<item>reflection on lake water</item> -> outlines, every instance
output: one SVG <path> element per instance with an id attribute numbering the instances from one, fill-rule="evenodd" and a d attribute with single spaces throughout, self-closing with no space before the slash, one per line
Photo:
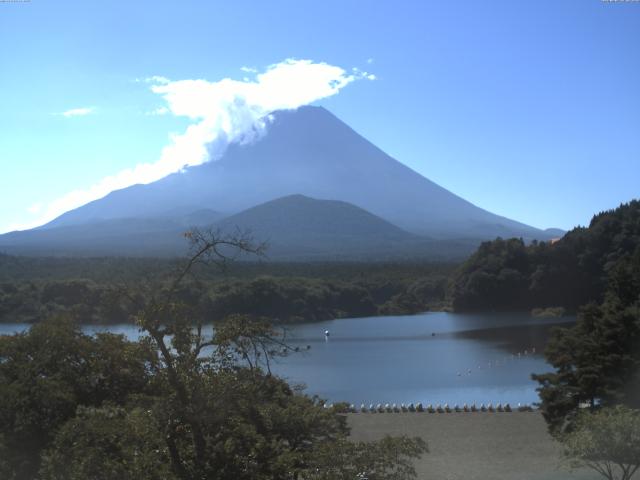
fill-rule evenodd
<path id="1" fill-rule="evenodd" d="M 277 361 L 272 367 L 273 371 L 293 383 L 305 383 L 309 394 L 316 394 L 332 402 L 345 401 L 356 404 L 385 403 L 479 403 L 537 403 L 536 383 L 529 378 L 532 372 L 540 373 L 550 369 L 541 355 L 552 326 L 561 322 L 573 322 L 574 318 L 552 319 L 533 318 L 527 314 L 517 313 L 483 314 L 457 314 L 434 312 L 410 316 L 374 317 L 335 320 L 287 327 L 287 336 L 292 346 L 301 346 L 302 352 Z M 140 335 L 137 328 L 131 325 L 98 326 L 88 325 L 82 328 L 88 333 L 107 330 L 135 339 Z M 29 327 L 24 324 L 0 324 L 0 334 L 21 331 Z M 325 330 L 331 333 L 325 338 Z"/>

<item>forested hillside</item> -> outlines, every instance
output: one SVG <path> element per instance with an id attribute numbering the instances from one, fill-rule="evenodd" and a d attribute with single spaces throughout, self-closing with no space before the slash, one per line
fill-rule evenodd
<path id="1" fill-rule="evenodd" d="M 633 255 L 638 255 L 640 250 L 640 201 L 634 200 L 615 209 L 595 215 L 587 228 L 577 227 L 555 242 L 533 242 L 528 246 L 520 239 L 499 239 L 483 243 L 475 253 L 455 273 L 449 287 L 449 297 L 454 311 L 505 310 L 515 310 L 561 306 L 572 311 L 591 301 L 599 302 L 603 300 L 608 280 L 612 272 L 628 263 Z"/>
<path id="2" fill-rule="evenodd" d="M 193 312 L 200 321 L 217 321 L 231 314 L 240 313 L 267 318 L 278 323 L 313 321 L 344 317 L 415 313 L 443 306 L 447 281 L 455 266 L 451 264 L 389 263 L 370 264 L 346 263 L 283 264 L 283 263 L 236 263 L 226 273 L 204 268 L 194 268 L 195 274 L 179 290 L 180 298 L 193 306 Z M 179 262 L 174 260 L 100 258 L 92 259 L 35 258 L 0 256 L 0 322 L 37 322 L 57 314 L 67 313 L 84 323 L 117 323 L 128 322 L 138 303 L 158 291 L 165 289 Z"/>

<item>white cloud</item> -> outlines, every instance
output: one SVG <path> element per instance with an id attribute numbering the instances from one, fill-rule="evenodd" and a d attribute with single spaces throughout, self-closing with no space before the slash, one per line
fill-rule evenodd
<path id="1" fill-rule="evenodd" d="M 62 116 L 67 117 L 83 116 L 88 115 L 94 112 L 95 111 L 95 107 L 83 107 L 81 108 L 77 108 L 68 110 L 61 113 Z"/>
<path id="2" fill-rule="evenodd" d="M 162 151 L 158 160 L 152 163 L 145 163 L 104 178 L 89 188 L 70 192 L 32 213 L 40 213 L 39 217 L 28 224 L 13 226 L 20 229 L 30 228 L 47 222 L 67 211 L 102 197 L 114 190 L 124 188 L 134 184 L 150 183 L 189 166 L 194 166 L 218 158 L 231 141 L 249 141 L 264 130 L 270 112 L 281 109 L 293 109 L 336 94 L 347 85 L 357 80 L 376 78 L 371 74 L 355 69 L 348 73 L 340 67 L 308 60 L 287 59 L 282 62 L 269 66 L 262 72 L 256 74 L 254 80 L 235 80 L 227 78 L 212 82 L 203 79 L 172 81 L 160 76 L 147 77 L 143 82 L 151 84 L 151 90 L 165 100 L 166 106 L 154 110 L 152 114 L 171 114 L 188 118 L 193 121 L 183 133 L 171 135 L 169 144 Z"/>
<path id="3" fill-rule="evenodd" d="M 37 203 L 28 208 L 28 212 L 32 214 L 40 214 L 36 220 L 11 225 L 7 231 L 29 229 L 43 224 L 55 218 L 65 212 L 78 207 L 96 199 L 103 197 L 112 191 L 130 186 L 137 183 L 149 183 L 165 176 L 160 174 L 163 167 L 156 162 L 139 164 L 132 168 L 123 170 L 114 175 L 105 177 L 87 189 L 79 189 L 70 192 L 45 205 Z"/>
<path id="4" fill-rule="evenodd" d="M 246 73 L 257 73 L 258 71 L 257 69 L 252 67 L 243 66 L 239 69 L 242 71 Z"/>
<path id="5" fill-rule="evenodd" d="M 142 78 L 136 78 L 134 81 L 137 83 L 170 83 L 170 79 L 167 78 L 167 77 L 155 75 L 153 76 Z"/>
<path id="6" fill-rule="evenodd" d="M 147 112 L 146 111 L 146 115 L 156 116 L 163 115 L 170 113 L 170 111 L 167 107 L 163 106 Z"/>
<path id="7" fill-rule="evenodd" d="M 355 70 L 350 74 L 340 67 L 308 60 L 288 59 L 280 63 L 269 66 L 263 73 L 257 73 L 254 80 L 235 80 L 227 78 L 214 82 L 203 80 L 184 80 L 152 85 L 151 90 L 164 98 L 172 114 L 189 118 L 195 122 L 182 134 L 173 138 L 173 143 L 165 148 L 158 163 L 174 166 L 174 171 L 185 165 L 193 166 L 218 157 L 229 142 L 241 140 L 245 135 L 259 131 L 264 127 L 264 116 L 277 109 L 293 109 L 336 94 L 347 85 L 358 79 L 368 78 L 368 73 Z"/>
<path id="8" fill-rule="evenodd" d="M 374 60 L 373 58 L 369 58 L 366 60 L 367 64 L 371 64 L 375 61 Z"/>
<path id="9" fill-rule="evenodd" d="M 42 210 L 43 206 L 42 202 L 38 202 L 28 207 L 27 211 L 32 214 L 37 214 Z"/>
<path id="10" fill-rule="evenodd" d="M 360 69 L 357 67 L 353 67 L 352 70 L 357 77 L 360 78 L 365 78 L 372 81 L 377 79 L 376 75 Z"/>

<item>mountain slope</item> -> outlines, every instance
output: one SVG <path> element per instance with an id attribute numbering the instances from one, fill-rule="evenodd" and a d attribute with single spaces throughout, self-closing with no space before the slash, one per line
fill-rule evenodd
<path id="1" fill-rule="evenodd" d="M 276 239 L 280 243 L 301 243 L 308 244 L 316 242 L 322 238 L 347 238 L 354 237 L 361 241 L 373 236 L 380 239 L 397 240 L 415 239 L 415 235 L 410 234 L 390 223 L 360 208 L 346 202 L 331 200 L 319 200 L 297 194 L 270 201 L 221 220 L 216 225 L 224 229 L 233 228 L 249 228 L 259 237 Z"/>
<path id="2" fill-rule="evenodd" d="M 380 260 L 418 258 L 443 259 L 460 259 L 469 255 L 475 246 L 470 242 L 435 241 L 409 233 L 382 219 L 354 205 L 340 201 L 314 199 L 300 195 L 292 195 L 264 203 L 213 223 L 214 211 L 199 211 L 177 218 L 136 218 L 97 220 L 87 224 L 61 226 L 7 234 L 0 237 L 0 252 L 28 255 L 100 256 L 105 255 L 130 256 L 172 256 L 184 254 L 188 247 L 183 233 L 191 227 L 207 228 L 224 233 L 233 233 L 237 231 L 249 231 L 256 242 L 268 243 L 268 258 L 280 260 Z"/>
<path id="3" fill-rule="evenodd" d="M 292 195 L 267 202 L 224 219 L 215 225 L 223 231 L 250 230 L 254 238 L 265 241 L 269 244 L 268 255 L 272 257 L 320 257 L 327 258 L 347 255 L 364 257 L 378 254 L 386 258 L 407 247 L 424 243 L 424 239 L 409 233 L 362 209 L 346 202 L 330 200 L 319 200 L 300 195 Z"/>
<path id="4" fill-rule="evenodd" d="M 85 223 L 13 232 L 0 236 L 0 251 L 14 254 L 61 255 L 101 256 L 105 255 L 124 256 L 140 256 L 173 255 L 183 253 L 187 244 L 182 233 L 192 226 L 210 226 L 221 219 L 221 214 L 207 208 L 187 213 L 179 209 L 175 209 L 165 216 L 141 218 L 115 218 L 103 220 L 96 219 Z"/>
<path id="5" fill-rule="evenodd" d="M 105 197 L 62 215 L 43 228 L 86 223 L 106 219 L 157 216 L 171 208 L 194 206 L 231 214 L 277 198 L 297 193 L 316 198 L 340 200 L 351 203 L 387 220 L 408 231 L 442 239 L 460 238 L 489 239 L 499 235 L 546 239 L 550 234 L 481 209 L 432 182 L 384 153 L 322 107 L 302 107 L 294 111 L 276 111 L 265 135 L 251 144 L 232 144 L 220 160 L 189 168 L 147 185 L 137 185 L 111 193 Z"/>

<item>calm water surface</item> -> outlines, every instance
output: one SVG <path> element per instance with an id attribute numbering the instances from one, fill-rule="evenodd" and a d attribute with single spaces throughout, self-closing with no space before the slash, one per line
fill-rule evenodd
<path id="1" fill-rule="evenodd" d="M 292 345 L 300 346 L 303 352 L 277 361 L 271 369 L 291 382 L 306 384 L 308 394 L 316 394 L 332 402 L 345 401 L 356 404 L 383 403 L 489 403 L 508 402 L 512 404 L 537 402 L 536 383 L 529 378 L 532 372 L 544 372 L 550 369 L 541 354 L 552 325 L 562 322 L 573 322 L 574 318 L 554 319 L 535 319 L 526 314 L 456 314 L 436 312 L 410 316 L 376 317 L 336 320 L 288 327 L 287 335 Z M 107 330 L 134 339 L 140 336 L 137 327 L 129 325 L 99 326 L 88 325 L 82 328 L 88 333 Z M 0 324 L 0 334 L 22 331 L 29 327 L 25 324 Z M 330 336 L 325 339 L 324 330 L 329 330 Z"/>

